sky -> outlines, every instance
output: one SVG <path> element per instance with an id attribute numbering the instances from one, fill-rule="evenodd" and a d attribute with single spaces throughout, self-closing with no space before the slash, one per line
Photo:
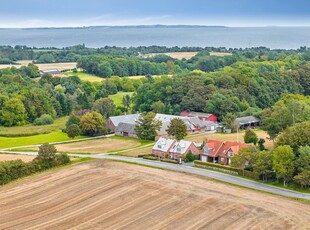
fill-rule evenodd
<path id="1" fill-rule="evenodd" d="M 236 26 L 310 26 L 310 0 L 1 0 L 0 7 L 0 28 L 52 27 L 70 27 L 111 25 L 152 25 L 156 24 L 175 25 L 211 25 Z"/>

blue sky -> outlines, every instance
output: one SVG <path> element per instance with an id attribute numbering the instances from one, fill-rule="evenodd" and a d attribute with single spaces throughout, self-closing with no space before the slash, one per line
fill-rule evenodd
<path id="1" fill-rule="evenodd" d="M 67 26 L 121 25 L 182 24 L 209 25 L 244 26 L 269 26 L 273 25 L 282 26 L 310 26 L 310 0 L 7 0 L 0 2 L 0 27 L 34 27 Z"/>

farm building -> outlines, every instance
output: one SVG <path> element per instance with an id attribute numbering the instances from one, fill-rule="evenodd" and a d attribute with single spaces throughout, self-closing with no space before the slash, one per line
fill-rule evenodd
<path id="1" fill-rule="evenodd" d="M 239 129 L 255 128 L 260 127 L 261 122 L 260 119 L 257 118 L 253 116 L 248 116 L 244 117 L 240 117 L 236 119 L 237 124 L 239 125 Z"/>
<path id="2" fill-rule="evenodd" d="M 116 128 L 120 123 L 124 123 L 131 124 L 135 125 L 136 122 L 140 115 L 141 114 L 129 114 L 131 115 L 127 115 L 117 116 L 109 117 L 106 124 L 108 129 L 109 129 L 113 132 L 117 131 L 116 130 Z"/>
<path id="3" fill-rule="evenodd" d="M 121 124 L 120 122 L 116 128 L 115 133 L 116 136 L 130 137 L 133 138 L 138 138 L 138 137 L 135 130 L 135 124 L 123 123 L 122 121 Z"/>
<path id="4" fill-rule="evenodd" d="M 208 131 L 214 131 L 218 128 L 218 124 L 210 121 L 203 121 L 196 117 L 184 117 L 172 115 L 162 114 L 157 113 L 154 119 L 161 121 L 162 125 L 158 131 L 158 135 L 155 139 L 157 140 L 161 137 L 168 137 L 167 130 L 169 126 L 172 119 L 177 118 L 182 119 L 185 124 L 187 128 L 187 131 L 189 134 L 194 133 L 202 133 Z M 107 121 L 107 128 L 113 132 L 118 136 L 133 137 L 137 138 L 136 134 L 133 130 L 137 120 L 139 119 L 140 114 L 133 114 L 129 115 L 126 115 L 110 117 Z M 118 128 L 119 124 L 121 126 Z"/>
<path id="5" fill-rule="evenodd" d="M 205 121 L 209 121 L 216 122 L 218 121 L 218 117 L 216 115 L 212 114 L 199 112 L 184 111 L 182 112 L 181 112 L 180 116 L 185 117 L 198 117 L 200 120 Z"/>
<path id="6" fill-rule="evenodd" d="M 205 144 L 200 155 L 200 157 L 201 161 L 205 162 L 218 163 L 226 165 L 230 165 L 231 161 L 231 158 L 238 153 L 241 148 L 244 148 L 248 146 L 246 144 L 242 144 L 235 142 L 225 142 L 213 140 L 208 140 Z"/>
<path id="7" fill-rule="evenodd" d="M 199 150 L 196 143 L 195 142 L 183 141 L 185 140 L 178 141 L 171 139 L 161 137 L 155 144 L 153 148 L 152 149 L 152 153 L 157 156 L 161 158 L 165 158 L 165 154 L 168 154 L 169 159 L 178 160 L 191 151 L 194 155 L 199 155 Z"/>
<path id="8" fill-rule="evenodd" d="M 40 75 L 47 74 L 51 74 L 53 76 L 61 76 L 62 73 L 57 69 L 51 69 L 47 70 L 42 70 L 40 71 Z"/>

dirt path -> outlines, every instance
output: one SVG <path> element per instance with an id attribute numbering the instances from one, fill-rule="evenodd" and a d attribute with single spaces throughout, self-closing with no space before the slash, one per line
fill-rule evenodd
<path id="1" fill-rule="evenodd" d="M 247 229 L 309 229 L 310 213 L 310 205 L 284 198 L 235 187 L 189 175 L 121 163 L 102 161 L 96 161 L 75 165 L 61 170 L 40 175 L 0 188 L 0 229 L 154 229 Z"/>

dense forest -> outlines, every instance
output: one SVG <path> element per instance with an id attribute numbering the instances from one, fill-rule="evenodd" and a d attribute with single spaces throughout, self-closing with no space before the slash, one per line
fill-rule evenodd
<path id="1" fill-rule="evenodd" d="M 277 116 L 278 107 L 282 107 L 283 96 L 290 94 L 302 95 L 308 97 L 310 93 L 310 52 L 306 47 L 302 47 L 298 50 L 271 50 L 263 47 L 247 49 L 203 48 L 188 47 L 182 48 L 174 47 L 170 48 L 157 46 L 130 48 L 106 47 L 99 49 L 87 48 L 83 45 L 61 49 L 47 48 L 41 49 L 18 46 L 14 47 L 4 46 L 0 47 L 0 59 L 12 62 L 23 59 L 30 59 L 37 63 L 46 63 L 58 61 L 77 61 L 79 67 L 90 73 L 98 75 L 103 78 L 102 82 L 83 82 L 76 76 L 64 78 L 52 76 L 48 74 L 40 76 L 38 68 L 33 64 L 18 69 L 14 67 L 0 70 L 0 126 L 18 126 L 30 123 L 41 124 L 40 117 L 48 115 L 52 119 L 70 114 L 74 112 L 86 110 L 94 110 L 101 113 L 103 117 L 131 112 L 146 112 L 150 111 L 171 114 L 178 114 L 183 110 L 189 110 L 213 113 L 223 120 L 227 114 L 242 115 L 255 115 L 263 118 L 267 122 L 269 117 Z M 135 92 L 131 98 L 124 98 L 121 106 L 104 106 L 110 102 L 101 100 L 120 91 L 125 92 Z M 184 59 L 180 60 L 174 59 L 162 53 L 175 51 L 194 51 L 200 53 L 188 60 Z M 284 126 L 283 122 L 274 129 L 277 134 L 294 123 L 310 119 L 307 115 L 301 119 L 296 119 Z M 211 51 L 231 53 L 226 56 L 210 56 Z M 138 79 L 127 77 L 126 76 L 143 75 L 147 77 Z M 291 97 L 309 105 L 309 100 L 297 98 Z M 158 53 L 158 55 L 146 56 L 141 54 Z M 152 77 L 152 75 L 165 75 L 161 77 Z"/>

